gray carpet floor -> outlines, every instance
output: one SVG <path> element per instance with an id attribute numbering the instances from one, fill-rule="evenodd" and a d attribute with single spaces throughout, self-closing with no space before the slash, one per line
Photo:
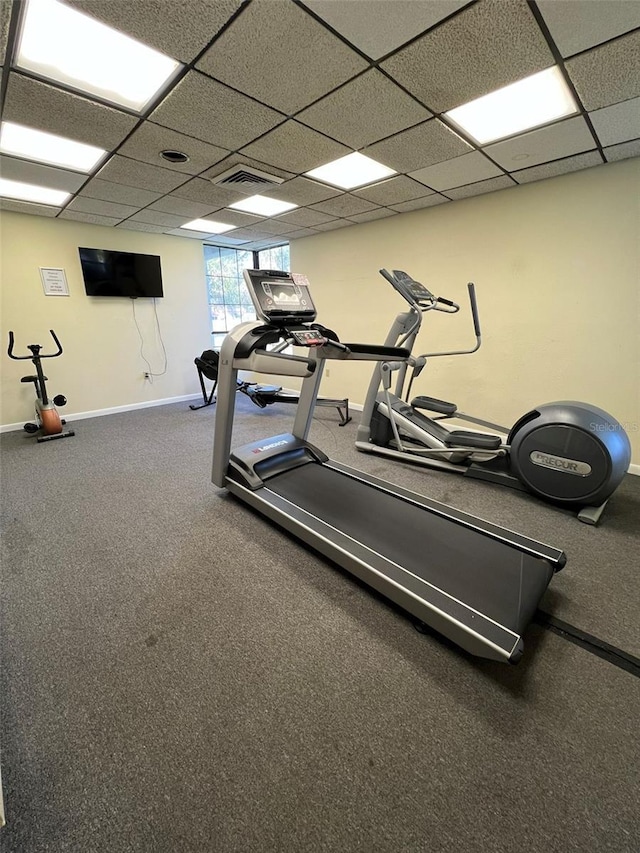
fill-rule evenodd
<path id="1" fill-rule="evenodd" d="M 210 460 L 215 408 L 192 413 L 184 403 L 77 422 L 77 437 L 41 445 L 22 432 L 2 435 L 2 540 L 0 745 L 7 818 L 0 840 L 4 853 L 126 853 L 272 853 L 327 851 L 500 853 L 634 851 L 640 849 L 639 679 L 534 624 L 526 634 L 525 658 L 517 668 L 473 659 L 437 637 L 418 633 L 404 614 L 210 483 Z M 542 604 L 547 611 L 633 654 L 640 655 L 639 608 L 640 478 L 626 477 L 598 529 L 582 525 L 572 515 L 512 491 L 355 452 L 355 423 L 338 429 L 336 412 L 320 409 L 310 437 L 334 458 L 567 550 L 568 565 L 554 580 Z M 260 410 L 238 397 L 237 443 L 287 431 L 291 407 Z"/>

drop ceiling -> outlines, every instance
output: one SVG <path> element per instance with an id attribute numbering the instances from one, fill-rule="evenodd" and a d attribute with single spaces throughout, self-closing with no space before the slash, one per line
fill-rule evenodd
<path id="1" fill-rule="evenodd" d="M 1 118 L 104 148 L 110 153 L 90 176 L 2 155 L 0 167 L 3 177 L 67 190 L 73 195 L 63 209 L 2 199 L 2 209 L 139 231 L 168 234 L 245 248 L 258 248 L 522 184 L 640 155 L 640 0 L 248 0 L 70 0 L 67 4 L 180 61 L 180 72 L 141 115 L 68 90 L 13 66 L 22 4 L 0 1 Z M 579 114 L 483 147 L 451 128 L 444 112 L 553 65 L 559 66 L 579 104 Z M 347 193 L 303 176 L 305 172 L 357 150 L 399 172 L 395 177 Z M 255 190 L 213 183 L 233 166 L 253 167 L 280 180 L 263 194 L 299 205 L 295 210 L 269 219 L 226 209 Z M 222 237 L 181 230 L 180 225 L 197 218 L 209 218 L 236 226 Z M 170 149 L 189 155 L 186 163 L 167 163 L 159 152 Z"/>

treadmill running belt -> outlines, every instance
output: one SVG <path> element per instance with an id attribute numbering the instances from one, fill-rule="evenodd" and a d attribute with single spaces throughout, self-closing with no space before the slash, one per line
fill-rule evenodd
<path id="1" fill-rule="evenodd" d="M 520 635 L 530 621 L 553 574 L 553 568 L 546 560 L 525 553 L 506 543 L 425 510 L 395 494 L 377 489 L 359 480 L 320 464 L 310 463 L 267 479 L 265 488 L 321 519 L 391 561 L 516 633 Z"/>

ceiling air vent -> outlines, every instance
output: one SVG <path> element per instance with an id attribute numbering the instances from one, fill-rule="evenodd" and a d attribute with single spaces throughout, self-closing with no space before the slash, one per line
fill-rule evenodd
<path id="1" fill-rule="evenodd" d="M 267 173 L 246 165 L 238 164 L 227 170 L 215 177 L 211 178 L 212 183 L 216 185 L 232 186 L 239 190 L 255 193 L 283 183 L 284 179 Z"/>

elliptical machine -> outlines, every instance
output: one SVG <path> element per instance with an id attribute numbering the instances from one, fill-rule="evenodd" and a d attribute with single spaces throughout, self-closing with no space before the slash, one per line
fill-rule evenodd
<path id="1" fill-rule="evenodd" d="M 541 405 L 523 415 L 510 429 L 459 411 L 456 404 L 425 396 L 417 396 L 409 402 L 412 384 L 430 358 L 474 353 L 481 347 L 481 332 L 474 284 L 469 282 L 468 291 L 476 341 L 472 349 L 422 354 L 409 360 L 412 371 L 407 391 L 403 394 L 407 370 L 407 362 L 387 362 L 376 367 L 369 387 L 357 436 L 356 449 L 389 456 L 530 492 L 543 499 L 575 509 L 580 520 L 591 525 L 598 524 L 610 496 L 622 481 L 631 461 L 631 447 L 628 437 L 619 422 L 602 409 L 582 402 L 562 401 Z M 409 304 L 409 310 L 396 317 L 385 342 L 385 346 L 401 346 L 412 350 L 426 312 L 457 313 L 461 308 L 456 302 L 435 295 L 405 272 L 395 270 L 391 273 L 384 269 L 379 272 Z M 474 430 L 450 429 L 442 423 L 451 418 L 496 431 L 500 435 Z M 394 371 L 397 375 L 394 393 L 390 390 Z"/>
<path id="2" fill-rule="evenodd" d="M 36 375 L 25 376 L 20 379 L 22 383 L 33 382 L 36 396 L 35 407 L 36 423 L 31 422 L 24 424 L 24 430 L 32 434 L 41 431 L 42 434 L 37 437 L 37 442 L 42 442 L 76 435 L 73 430 L 63 430 L 66 421 L 59 416 L 56 406 L 63 407 L 67 402 L 66 396 L 59 394 L 50 401 L 47 393 L 46 384 L 47 378 L 44 374 L 41 363 L 41 359 L 57 357 L 63 353 L 63 349 L 54 331 L 49 330 L 57 347 L 57 352 L 49 354 L 41 354 L 42 345 L 32 344 L 26 347 L 31 351 L 31 355 L 19 356 L 14 355 L 14 332 L 9 330 L 9 342 L 8 353 L 9 357 L 15 360 L 31 360 L 36 367 Z"/>

